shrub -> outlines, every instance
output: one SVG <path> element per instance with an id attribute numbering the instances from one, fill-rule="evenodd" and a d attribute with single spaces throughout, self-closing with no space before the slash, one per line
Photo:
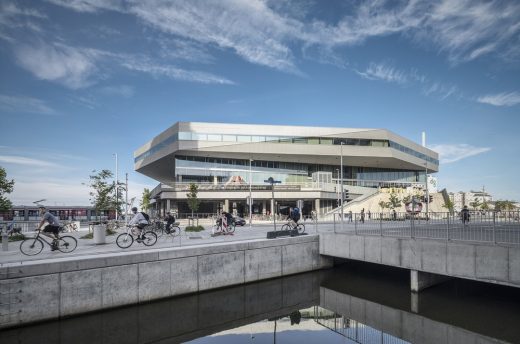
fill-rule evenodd
<path id="1" fill-rule="evenodd" d="M 9 236 L 8 241 L 12 242 L 15 241 L 21 241 L 26 239 L 25 235 L 21 234 L 14 234 L 16 235 Z M 0 235 L 0 242 L 2 242 L 2 238 Z"/>
<path id="2" fill-rule="evenodd" d="M 196 226 L 188 226 L 185 228 L 185 232 L 199 232 L 204 230 L 204 227 L 200 225 Z"/>

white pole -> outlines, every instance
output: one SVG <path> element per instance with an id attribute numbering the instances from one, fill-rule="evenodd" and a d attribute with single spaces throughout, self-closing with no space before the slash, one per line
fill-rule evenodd
<path id="1" fill-rule="evenodd" d="M 118 157 L 117 153 L 115 153 L 115 157 L 116 171 L 115 185 L 116 197 L 116 201 L 115 199 L 116 205 L 116 213 L 115 218 L 116 216 L 116 222 L 118 219 Z"/>
<path id="2" fill-rule="evenodd" d="M 249 180 L 249 226 L 251 230 L 252 224 L 252 161 L 254 160 L 250 159 Z"/>
<path id="3" fill-rule="evenodd" d="M 341 203 L 340 201 L 341 207 L 341 227 L 343 231 L 344 221 L 344 209 L 343 204 L 344 200 L 343 193 L 343 148 L 342 150 L 343 144 L 343 140 L 340 144 L 340 150 L 341 154 L 340 163 L 340 169 L 341 167 L 340 174 L 341 183 L 340 187 L 341 197 Z"/>
<path id="4" fill-rule="evenodd" d="M 125 204 L 125 224 L 129 223 L 128 222 L 128 173 L 126 173 L 126 181 Z"/>

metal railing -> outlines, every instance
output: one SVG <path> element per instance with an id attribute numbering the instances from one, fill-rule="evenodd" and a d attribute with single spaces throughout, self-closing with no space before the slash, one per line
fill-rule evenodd
<path id="1" fill-rule="evenodd" d="M 351 233 L 357 235 L 436 239 L 458 241 L 470 241 L 497 244 L 503 243 L 510 244 L 520 244 L 520 211 L 504 211 L 500 212 L 490 211 L 476 211 L 470 213 L 470 217 L 465 221 L 459 213 L 440 212 L 420 213 L 416 214 L 391 212 L 381 213 L 345 213 L 341 222 L 341 214 L 334 214 L 333 228 L 335 233 Z"/>

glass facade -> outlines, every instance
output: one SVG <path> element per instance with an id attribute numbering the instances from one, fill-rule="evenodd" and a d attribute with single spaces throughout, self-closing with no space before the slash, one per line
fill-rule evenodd
<path id="1" fill-rule="evenodd" d="M 134 158 L 134 161 L 137 162 L 142 160 L 147 157 L 152 155 L 171 144 L 179 140 L 205 141 L 220 142 L 232 142 L 243 143 L 262 142 L 296 144 L 343 145 L 373 147 L 389 147 L 400 151 L 436 165 L 440 164 L 438 160 L 419 152 L 390 140 L 363 139 L 357 138 L 312 137 L 275 136 L 236 135 L 224 134 L 212 134 L 189 132 L 179 132 L 158 143 L 147 151 Z"/>
<path id="2" fill-rule="evenodd" d="M 249 159 L 235 159 L 207 157 L 183 156 L 179 155 L 175 157 L 175 173 L 177 181 L 214 182 L 222 183 L 239 176 L 244 183 L 249 183 Z M 339 177 L 339 166 L 318 164 L 291 163 L 286 162 L 253 160 L 251 164 L 251 176 L 253 184 L 261 184 L 270 177 L 285 183 L 297 183 L 308 182 L 314 172 L 331 172 L 334 179 Z M 410 183 L 425 182 L 424 172 L 377 168 L 344 166 L 344 178 L 368 181 L 389 181 Z"/>

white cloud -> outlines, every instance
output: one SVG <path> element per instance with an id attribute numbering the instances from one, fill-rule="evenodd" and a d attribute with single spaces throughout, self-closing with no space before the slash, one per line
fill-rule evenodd
<path id="1" fill-rule="evenodd" d="M 18 96 L 4 95 L 0 94 L 0 109 L 9 112 L 34 113 L 47 115 L 51 115 L 56 114 L 55 110 L 47 105 L 45 101 L 35 98 L 23 96 Z"/>
<path id="2" fill-rule="evenodd" d="M 438 144 L 427 147 L 439 153 L 440 162 L 446 164 L 456 162 L 466 158 L 487 152 L 492 149 L 488 147 L 478 147 L 472 146 L 468 144 Z"/>
<path id="3" fill-rule="evenodd" d="M 405 73 L 393 67 L 391 67 L 383 63 L 378 64 L 376 63 L 371 63 L 364 72 L 357 71 L 358 74 L 364 78 L 371 80 L 379 80 L 401 84 L 407 83 L 408 79 Z"/>
<path id="4" fill-rule="evenodd" d="M 0 162 L 10 164 L 23 165 L 27 166 L 40 167 L 57 167 L 60 166 L 56 164 L 51 162 L 42 160 L 24 157 L 20 156 L 8 155 L 0 155 Z"/>
<path id="5" fill-rule="evenodd" d="M 19 65 L 30 72 L 39 79 L 57 82 L 71 89 L 77 89 L 86 87 L 92 84 L 94 75 L 96 71 L 95 62 L 99 55 L 95 51 L 72 47 L 61 44 L 49 44 L 41 42 L 34 44 L 24 44 L 15 47 L 15 55 Z"/>
<path id="6" fill-rule="evenodd" d="M 486 95 L 482 96 L 477 99 L 478 102 L 492 105 L 497 106 L 512 106 L 520 104 L 520 92 L 506 92 L 497 94 L 490 95 Z"/>
<path id="7" fill-rule="evenodd" d="M 115 10 L 120 11 L 124 9 L 124 1 L 120 0 L 47 0 L 48 2 L 74 10 L 78 12 L 82 12 L 93 13 L 97 12 L 101 10 Z"/>
<path id="8" fill-rule="evenodd" d="M 127 61 L 122 62 L 122 66 L 131 70 L 148 73 L 157 76 L 165 76 L 173 79 L 187 81 L 209 84 L 226 84 L 231 85 L 235 83 L 230 80 L 213 74 L 200 71 L 194 71 L 181 69 L 174 66 L 157 64 L 152 62 L 127 60 Z"/>

